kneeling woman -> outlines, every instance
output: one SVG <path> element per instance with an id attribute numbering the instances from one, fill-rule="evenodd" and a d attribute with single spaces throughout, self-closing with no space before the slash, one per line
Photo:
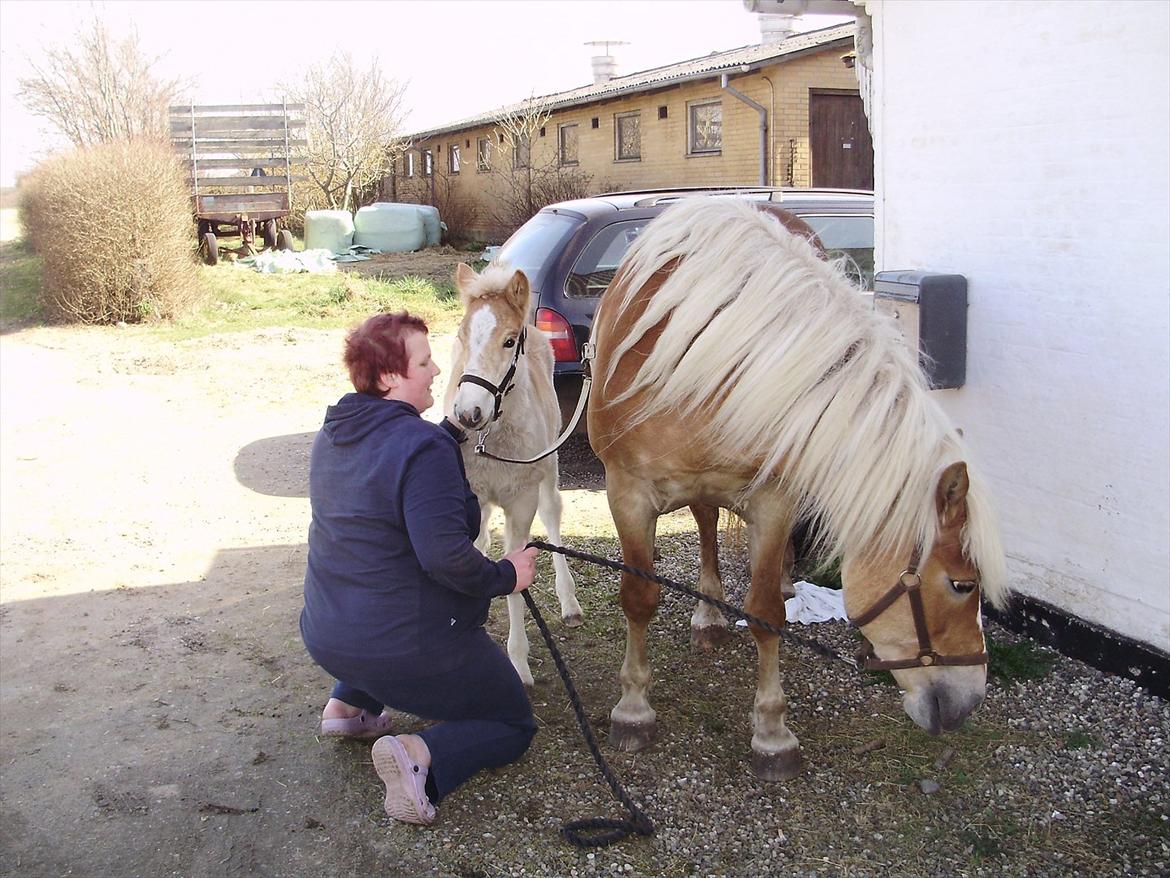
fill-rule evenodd
<path id="1" fill-rule="evenodd" d="M 355 390 L 330 407 L 313 446 L 310 464 L 311 523 L 301 633 L 310 656 L 338 681 L 322 716 L 322 734 L 375 740 L 372 761 L 386 787 L 385 810 L 392 818 L 429 825 L 442 798 L 480 769 L 508 764 L 524 753 L 537 729 L 528 697 L 509 659 L 484 630 L 491 598 L 523 590 L 533 582 L 536 549 L 517 551 L 494 563 L 472 545 L 480 526 L 480 507 L 467 482 L 457 441 L 443 428 L 419 416 L 434 403 L 430 386 L 439 369 L 432 361 L 425 322 L 404 312 L 371 317 L 347 336 L 344 357 Z M 390 736 L 386 707 L 439 721 L 417 735 Z"/>

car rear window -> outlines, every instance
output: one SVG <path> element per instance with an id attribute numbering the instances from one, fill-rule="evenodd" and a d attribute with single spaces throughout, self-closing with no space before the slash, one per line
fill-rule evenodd
<path id="1" fill-rule="evenodd" d="M 843 259 L 846 273 L 864 291 L 872 288 L 874 268 L 874 221 L 871 215 L 821 215 L 798 212 L 799 216 L 817 233 L 830 259 Z"/>
<path id="2" fill-rule="evenodd" d="M 578 258 L 566 281 L 565 290 L 567 296 L 577 298 L 595 298 L 601 296 L 607 287 L 627 250 L 650 220 L 646 218 L 610 224 L 597 232 Z"/>
<path id="3" fill-rule="evenodd" d="M 533 290 L 542 290 L 547 274 L 556 258 L 561 252 L 566 241 L 586 221 L 578 216 L 543 211 L 536 214 L 508 238 L 495 260 L 524 271 Z"/>

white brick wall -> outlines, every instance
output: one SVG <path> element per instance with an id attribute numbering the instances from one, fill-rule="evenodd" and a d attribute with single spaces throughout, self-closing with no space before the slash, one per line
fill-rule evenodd
<path id="1" fill-rule="evenodd" d="M 1014 584 L 1020 591 L 1163 650 L 1170 650 L 1170 112 L 1170 4 L 1163 2 L 871 2 L 875 48 L 874 117 L 878 205 L 878 266 L 885 269 L 917 268 L 964 274 L 970 281 L 968 386 L 940 394 L 993 480 Z"/>

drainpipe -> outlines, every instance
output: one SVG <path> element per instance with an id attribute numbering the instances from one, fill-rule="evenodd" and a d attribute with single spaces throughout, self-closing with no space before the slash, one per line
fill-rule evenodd
<path id="1" fill-rule="evenodd" d="M 737 90 L 729 84 L 729 77 L 726 73 L 721 75 L 721 88 L 756 110 L 759 115 L 759 186 L 767 186 L 767 135 L 768 129 L 767 120 L 768 112 L 765 107 Z"/>

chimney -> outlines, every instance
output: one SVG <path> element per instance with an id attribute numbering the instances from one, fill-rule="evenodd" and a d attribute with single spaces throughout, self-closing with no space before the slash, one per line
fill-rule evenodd
<path id="1" fill-rule="evenodd" d="M 616 76 L 617 70 L 617 63 L 615 57 L 609 53 L 609 46 L 628 45 L 626 41 L 612 40 L 600 40 L 596 41 L 587 41 L 584 45 L 604 47 L 603 53 L 596 55 L 591 58 L 594 85 L 604 84 Z"/>
<path id="2" fill-rule="evenodd" d="M 797 16 L 791 15 L 758 14 L 761 37 L 761 45 L 776 45 L 794 34 Z"/>

